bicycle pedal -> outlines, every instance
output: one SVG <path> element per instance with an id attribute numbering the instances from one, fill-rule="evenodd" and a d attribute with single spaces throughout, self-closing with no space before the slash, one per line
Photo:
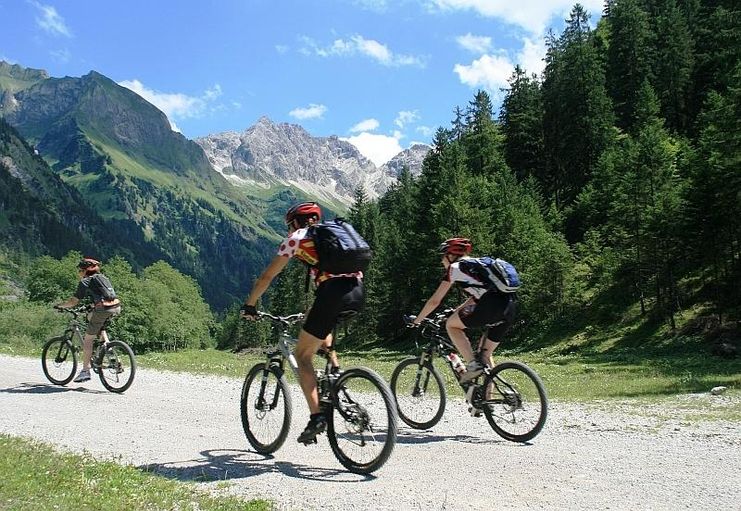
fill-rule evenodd
<path id="1" fill-rule="evenodd" d="M 302 445 L 308 446 L 312 444 L 318 444 L 317 439 L 315 436 L 314 438 L 305 440 L 306 441 L 300 442 L 304 444 Z"/>

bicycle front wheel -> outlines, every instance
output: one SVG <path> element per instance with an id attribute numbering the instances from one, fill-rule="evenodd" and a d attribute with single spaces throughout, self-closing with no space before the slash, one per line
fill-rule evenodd
<path id="1" fill-rule="evenodd" d="M 133 383 L 136 371 L 136 360 L 132 349 L 125 342 L 113 340 L 98 349 L 106 349 L 99 360 L 100 364 L 99 375 L 101 382 L 106 389 L 112 392 L 119 393 L 125 392 Z"/>
<path id="2" fill-rule="evenodd" d="M 45 375 L 50 382 L 56 385 L 67 385 L 73 378 L 77 368 L 77 359 L 75 350 L 70 340 L 62 336 L 53 338 L 46 342 L 42 351 L 42 368 Z"/>
<path id="3" fill-rule="evenodd" d="M 338 378 L 333 389 L 333 407 L 328 418 L 328 439 L 333 452 L 342 465 L 352 472 L 362 474 L 369 474 L 380 468 L 388 459 L 396 444 L 398 427 L 398 417 L 395 402 L 388 386 L 378 374 L 367 368 L 354 368 L 346 371 Z"/>
<path id="4" fill-rule="evenodd" d="M 260 454 L 271 454 L 280 448 L 285 441 L 289 431 L 292 414 L 292 404 L 287 382 L 281 371 L 274 367 L 266 367 L 265 363 L 256 364 L 248 373 L 243 384 L 240 402 L 241 420 L 246 437 L 252 447 Z"/>
<path id="5" fill-rule="evenodd" d="M 524 364 L 517 362 L 504 362 L 495 366 L 485 380 L 484 387 L 486 394 L 483 404 L 483 411 L 490 425 L 496 433 L 506 440 L 517 442 L 526 442 L 537 436 L 544 426 L 547 417 L 548 401 L 545 389 L 539 376 L 530 368 Z"/>
<path id="6" fill-rule="evenodd" d="M 429 429 L 438 423 L 444 412 L 446 404 L 446 391 L 441 377 L 430 361 L 420 364 L 420 357 L 412 357 L 404 360 L 394 369 L 390 381 L 390 386 L 396 401 L 399 418 L 410 427 L 417 429 Z"/>

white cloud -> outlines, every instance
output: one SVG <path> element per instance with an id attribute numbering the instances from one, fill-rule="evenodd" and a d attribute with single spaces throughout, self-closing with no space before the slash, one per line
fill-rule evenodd
<path id="1" fill-rule="evenodd" d="M 41 16 L 36 18 L 36 22 L 38 26 L 48 33 L 55 36 L 62 35 L 60 36 L 72 37 L 72 34 L 61 15 L 56 10 L 53 6 L 42 4 L 40 2 L 30 1 L 31 4 L 39 10 Z"/>
<path id="2" fill-rule="evenodd" d="M 494 56 L 486 54 L 474 61 L 469 65 L 456 64 L 453 71 L 458 74 L 461 82 L 473 88 L 481 87 L 493 92 L 497 92 L 499 88 L 507 86 L 507 80 L 512 73 L 513 65 L 508 58 L 501 56 Z"/>
<path id="3" fill-rule="evenodd" d="M 290 48 L 289 46 L 285 45 L 275 45 L 275 47 L 276 51 L 280 54 L 284 54 L 288 52 Z"/>
<path id="4" fill-rule="evenodd" d="M 342 139 L 351 143 L 357 147 L 359 151 L 377 166 L 383 165 L 397 154 L 402 151 L 399 140 L 396 136 L 389 136 L 364 132 L 352 137 Z"/>
<path id="5" fill-rule="evenodd" d="M 216 84 L 205 91 L 204 96 L 205 100 L 211 101 L 216 99 L 222 95 L 222 90 L 220 84 Z"/>
<path id="6" fill-rule="evenodd" d="M 415 131 L 419 133 L 423 136 L 428 138 L 432 136 L 435 132 L 435 128 L 427 126 L 418 126 Z"/>
<path id="7" fill-rule="evenodd" d="M 545 64 L 544 60 L 546 53 L 546 48 L 544 39 L 540 38 L 535 41 L 528 38 L 523 38 L 523 47 L 516 59 L 516 62 L 529 74 L 527 75 L 534 73 L 539 74 L 545 69 Z"/>
<path id="8" fill-rule="evenodd" d="M 308 107 L 300 107 L 290 111 L 289 115 L 297 119 L 302 120 L 313 119 L 318 118 L 322 118 L 327 109 L 326 105 L 316 104 L 311 103 Z"/>
<path id="9" fill-rule="evenodd" d="M 420 118 L 416 110 L 414 111 L 400 111 L 394 121 L 395 125 L 402 129 L 408 124 L 416 122 Z"/>
<path id="10" fill-rule="evenodd" d="M 120 81 L 118 84 L 133 91 L 165 113 L 174 131 L 180 131 L 174 120 L 200 117 L 204 114 L 217 98 L 222 95 L 221 85 L 216 84 L 206 90 L 201 97 L 188 96 L 182 93 L 163 93 L 147 87 L 138 79 Z M 223 105 L 217 105 L 217 109 Z"/>
<path id="11" fill-rule="evenodd" d="M 498 55 L 485 54 L 468 65 L 458 64 L 454 65 L 454 72 L 457 73 L 461 82 L 473 88 L 481 87 L 496 95 L 500 94 L 499 89 L 508 87 L 508 81 L 514 70 L 515 65 L 519 64 L 528 74 L 534 73 L 539 74 L 543 71 L 545 64 L 543 60 L 546 51 L 545 44 L 542 40 L 534 41 L 526 36 L 523 40 L 523 46 L 517 54 L 511 59 L 506 54 L 506 50 L 501 50 Z"/>
<path id="12" fill-rule="evenodd" d="M 519 0 L 515 1 L 507 0 L 424 0 L 429 5 L 440 10 L 472 10 L 485 17 L 497 18 L 507 23 L 518 26 L 533 34 L 539 35 L 543 33 L 549 22 L 556 16 L 565 17 L 574 4 L 574 0 Z M 582 0 L 581 4 L 594 16 L 599 16 L 602 10 L 604 0 Z"/>
<path id="13" fill-rule="evenodd" d="M 379 121 L 373 118 L 369 118 L 359 122 L 348 130 L 352 133 L 372 131 L 379 127 Z"/>
<path id="14" fill-rule="evenodd" d="M 467 34 L 456 38 L 456 42 L 463 48 L 474 53 L 481 54 L 486 53 L 491 47 L 491 37 L 483 36 L 476 36 L 468 32 Z"/>
<path id="15" fill-rule="evenodd" d="M 362 8 L 373 11 L 378 12 L 385 12 L 387 9 L 389 4 L 388 0 L 352 0 L 352 3 Z"/>
<path id="16" fill-rule="evenodd" d="M 62 63 L 66 63 L 70 61 L 71 55 L 70 51 L 66 49 L 60 49 L 62 50 L 51 51 L 50 54 L 55 61 Z"/>
<path id="17" fill-rule="evenodd" d="M 414 66 L 425 67 L 426 63 L 423 58 L 410 55 L 396 54 L 384 44 L 372 39 L 367 39 L 360 35 L 355 35 L 347 39 L 337 39 L 329 46 L 322 47 L 310 38 L 306 37 L 301 38 L 304 45 L 299 51 L 306 55 L 314 54 L 322 57 L 364 55 L 385 66 L 393 67 L 408 66 Z"/>

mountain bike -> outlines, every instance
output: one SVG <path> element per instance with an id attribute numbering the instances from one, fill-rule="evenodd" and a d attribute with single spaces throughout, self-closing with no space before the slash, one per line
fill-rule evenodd
<path id="1" fill-rule="evenodd" d="M 65 308 L 57 307 L 57 310 L 73 315 L 63 335 L 48 340 L 43 347 L 42 354 L 42 366 L 44 374 L 50 382 L 56 385 L 66 385 L 73 379 L 76 373 L 78 362 L 78 354 L 82 351 L 84 324 L 80 318 L 90 311 L 89 307 Z M 91 368 L 100 378 L 101 382 L 106 389 L 112 392 L 121 393 L 127 390 L 133 382 L 136 371 L 136 361 L 132 349 L 123 341 L 111 340 L 105 343 L 96 338 L 93 345 L 93 355 L 91 361 Z"/>
<path id="2" fill-rule="evenodd" d="M 380 468 L 388 459 L 396 444 L 398 425 L 398 419 L 395 401 L 387 384 L 376 372 L 364 367 L 351 368 L 337 373 L 331 372 L 330 351 L 321 350 L 318 354 L 326 360 L 325 370 L 316 370 L 320 407 L 327 417 L 327 435 L 332 451 L 341 464 L 352 473 L 369 474 Z M 289 328 L 303 319 L 303 313 L 280 317 L 258 311 L 258 318 L 270 320 L 279 331 L 278 344 L 266 351 L 266 361 L 251 368 L 247 374 L 243 385 L 240 402 L 242 425 L 248 441 L 258 453 L 269 454 L 278 450 L 287 438 L 292 416 L 292 401 L 285 375 L 286 362 L 298 379 L 298 365 L 290 348 L 298 341 L 288 333 Z M 334 329 L 333 343 L 338 329 Z"/>
<path id="3" fill-rule="evenodd" d="M 487 363 L 483 372 L 474 379 L 461 383 L 461 373 L 455 370 L 453 361 L 460 355 L 446 334 L 445 321 L 455 309 L 447 309 L 430 318 L 425 318 L 420 325 L 420 336 L 429 342 L 423 347 L 420 355 L 402 360 L 393 371 L 389 384 L 396 399 L 399 417 L 409 426 L 416 429 L 429 429 L 438 423 L 444 412 L 447 400 L 445 386 L 440 374 L 433 364 L 435 358 L 443 356 L 464 393 L 472 416 L 484 415 L 494 431 L 505 440 L 516 442 L 526 442 L 534 438 L 542 429 L 547 418 L 548 400 L 546 391 L 540 378 L 534 371 L 523 363 L 511 361 L 500 362 L 491 368 Z M 406 316 L 405 320 L 409 323 L 414 316 Z"/>

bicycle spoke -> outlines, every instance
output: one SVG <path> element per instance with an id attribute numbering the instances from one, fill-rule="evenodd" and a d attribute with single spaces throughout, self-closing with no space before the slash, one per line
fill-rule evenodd
<path id="1" fill-rule="evenodd" d="M 529 368 L 523 364 L 512 362 L 505 362 L 494 368 L 492 373 L 486 380 L 487 387 L 483 408 L 488 421 L 494 430 L 505 439 L 513 441 L 528 441 L 537 435 L 544 425 L 547 413 L 547 399 L 543 386 L 536 374 Z"/>
<path id="2" fill-rule="evenodd" d="M 396 399 L 400 418 L 409 426 L 418 429 L 427 429 L 435 425 L 441 419 L 445 406 L 445 390 L 441 379 L 432 366 L 427 364 L 420 367 L 418 358 L 404 360 L 395 370 L 391 379 L 391 387 Z"/>
<path id="3" fill-rule="evenodd" d="M 331 413 L 329 435 L 330 443 L 340 462 L 350 470 L 361 473 L 369 473 L 378 468 L 386 461 L 396 441 L 396 415 L 392 396 L 383 381 L 374 373 L 356 369 L 345 374 L 341 379 L 341 385 Z"/>
<path id="4" fill-rule="evenodd" d="M 272 370 L 264 371 L 264 364 L 259 364 L 251 369 L 246 378 L 243 387 L 241 399 L 241 411 L 243 427 L 248 440 L 257 452 L 265 454 L 273 452 L 279 448 L 285 440 L 290 425 L 291 413 L 291 403 L 285 380 Z"/>

